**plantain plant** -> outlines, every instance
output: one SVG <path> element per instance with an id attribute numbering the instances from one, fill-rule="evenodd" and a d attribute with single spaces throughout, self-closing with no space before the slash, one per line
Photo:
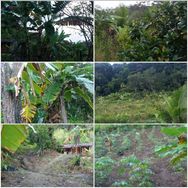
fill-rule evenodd
<path id="1" fill-rule="evenodd" d="M 163 158 L 166 157 L 170 157 L 170 163 L 173 165 L 175 165 L 182 162 L 182 161 L 186 161 L 187 155 L 187 128 L 185 127 L 166 127 L 168 128 L 163 128 L 162 127 L 161 132 L 173 138 L 175 138 L 175 140 L 171 143 L 160 146 L 156 146 L 155 151 L 156 154 Z"/>
<path id="2" fill-rule="evenodd" d="M 92 101 L 93 90 L 92 71 L 92 65 L 82 65 L 80 64 L 76 65 L 60 63 L 58 64 L 54 64 L 46 63 L 42 64 L 30 63 L 24 63 L 20 69 L 18 74 L 15 78 L 11 78 L 12 80 L 12 84 L 14 89 L 15 97 L 19 98 L 22 102 L 22 109 L 20 113 L 22 118 L 22 122 L 28 123 L 35 122 L 56 121 L 61 122 L 67 123 L 69 117 L 71 113 L 71 105 L 79 109 L 78 113 L 84 116 L 81 112 L 82 112 L 86 113 L 86 117 L 91 119 L 92 110 L 93 106 Z M 86 108 L 85 112 L 82 110 Z"/>

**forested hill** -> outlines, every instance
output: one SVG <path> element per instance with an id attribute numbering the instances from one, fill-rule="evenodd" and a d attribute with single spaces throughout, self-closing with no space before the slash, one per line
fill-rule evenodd
<path id="1" fill-rule="evenodd" d="M 167 64 L 157 63 L 153 64 L 141 63 L 133 64 L 135 63 L 127 64 L 117 64 L 99 63 L 101 64 L 96 64 L 95 68 L 96 74 L 95 83 L 96 91 L 96 95 L 101 96 L 108 95 L 108 94 L 117 92 L 123 89 L 129 92 L 133 92 L 148 91 L 153 92 L 166 91 L 170 91 L 178 88 L 186 83 L 186 64 Z"/>

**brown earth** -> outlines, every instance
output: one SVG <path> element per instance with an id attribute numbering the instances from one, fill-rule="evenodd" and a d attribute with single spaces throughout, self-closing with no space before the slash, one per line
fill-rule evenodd
<path id="1" fill-rule="evenodd" d="M 46 151 L 40 156 L 32 154 L 31 153 L 27 155 L 17 157 L 20 162 L 17 162 L 17 166 L 15 171 L 3 171 L 1 175 L 1 186 L 4 187 L 92 187 L 93 183 L 93 178 L 92 169 L 88 169 L 80 166 L 71 166 L 70 162 L 74 155 L 68 154 L 64 154 L 58 153 L 54 151 Z"/>

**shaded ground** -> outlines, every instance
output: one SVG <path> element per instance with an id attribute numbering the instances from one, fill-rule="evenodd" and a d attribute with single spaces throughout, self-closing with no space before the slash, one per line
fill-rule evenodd
<path id="1" fill-rule="evenodd" d="M 16 166 L 17 170 L 13 171 L 7 171 L 2 172 L 2 187 L 34 187 L 32 186 L 39 187 L 53 187 L 57 186 L 66 187 L 91 187 L 93 184 L 92 176 L 93 178 L 92 169 L 86 167 L 85 161 L 93 161 L 89 156 L 82 157 L 81 164 L 80 166 L 75 166 L 70 162 L 74 159 L 74 155 L 68 154 L 64 154 L 58 153 L 54 151 L 47 151 L 41 156 L 30 154 L 22 156 L 18 156 L 18 160 Z"/>
<path id="2" fill-rule="evenodd" d="M 137 130 L 133 128 L 134 130 L 125 132 L 120 131 L 116 133 L 114 132 L 108 135 L 112 140 L 115 136 L 116 142 L 112 146 L 112 150 L 104 155 L 111 157 L 116 163 L 114 166 L 112 171 L 106 180 L 106 181 L 97 186 L 113 186 L 113 182 L 129 181 L 130 176 L 128 175 L 130 170 L 126 169 L 124 175 L 119 175 L 118 172 L 119 167 L 118 163 L 123 157 L 127 157 L 134 154 L 141 161 L 145 160 L 149 161 L 151 171 L 153 173 L 150 178 L 153 187 L 186 187 L 187 183 L 187 166 L 185 162 L 175 168 L 169 164 L 170 158 L 159 158 L 154 152 L 154 148 L 158 145 L 162 145 L 170 141 L 168 137 L 166 137 L 160 133 L 160 128 L 150 128 Z M 117 149 L 117 147 L 121 147 L 122 143 L 122 138 L 124 139 L 126 136 L 131 141 L 131 145 L 120 154 Z M 136 187 L 139 184 L 135 183 L 132 186 Z M 97 156 L 101 151 L 96 151 Z M 98 141 L 96 137 L 96 146 Z M 116 138 L 116 134 L 120 134 Z M 97 183 L 97 178 L 96 181 Z"/>
<path id="3" fill-rule="evenodd" d="M 159 109 L 163 108 L 165 100 L 164 99 L 164 95 L 166 95 L 161 93 L 155 94 L 146 94 L 142 96 L 139 97 L 131 93 L 119 92 L 120 93 L 115 93 L 107 96 L 101 97 L 97 97 L 96 102 L 96 122 L 99 123 L 146 123 L 159 122 L 159 120 L 155 116 L 159 113 Z"/>

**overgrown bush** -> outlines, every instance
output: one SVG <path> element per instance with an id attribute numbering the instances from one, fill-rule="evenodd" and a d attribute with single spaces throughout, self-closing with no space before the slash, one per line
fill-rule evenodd
<path id="1" fill-rule="evenodd" d="M 186 34 L 187 22 L 187 5 L 186 1 L 161 2 L 155 1 L 149 6 L 143 3 L 138 3 L 129 7 L 124 6 L 120 6 L 113 9 L 102 9 L 98 8 L 96 11 L 96 60 L 101 61 L 149 61 L 186 61 L 187 57 L 186 50 L 187 52 L 187 38 Z"/>
<path id="2" fill-rule="evenodd" d="M 31 144 L 35 144 L 37 145 L 36 148 L 39 152 L 43 152 L 46 149 L 55 149 L 56 147 L 56 143 L 54 139 L 53 140 L 52 136 L 54 129 L 52 127 L 40 125 L 41 126 L 35 126 L 34 128 L 36 132 L 35 132 L 32 130 L 31 129 L 28 137 L 28 139 Z"/>

